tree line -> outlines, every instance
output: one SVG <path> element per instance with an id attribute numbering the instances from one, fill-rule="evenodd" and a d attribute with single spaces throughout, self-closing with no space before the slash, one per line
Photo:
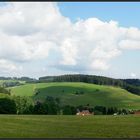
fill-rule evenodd
<path id="1" fill-rule="evenodd" d="M 92 83 L 100 85 L 108 85 L 121 86 L 123 85 L 123 81 L 119 79 L 115 79 L 101 76 L 90 75 L 86 75 L 77 74 L 73 75 L 68 75 L 52 76 L 40 77 L 39 80 L 41 82 L 79 82 Z"/>
<path id="2" fill-rule="evenodd" d="M 84 105 L 75 106 L 67 105 L 62 105 L 60 99 L 49 96 L 48 95 L 44 101 L 39 101 L 39 100 L 35 102 L 29 97 L 11 96 L 10 97 L 0 98 L 0 114 L 27 114 L 50 115 L 76 115 L 77 112 L 84 110 L 89 110 L 90 113 L 94 112 L 95 115 L 112 115 L 115 113 L 119 115 L 120 114 L 130 114 L 134 112 L 126 109 L 119 109 L 115 107 L 110 107 L 100 106 L 90 107 L 90 105 L 88 104 L 84 106 Z"/>

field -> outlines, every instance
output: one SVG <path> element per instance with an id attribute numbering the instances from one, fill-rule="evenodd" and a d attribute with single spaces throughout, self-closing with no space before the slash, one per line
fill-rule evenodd
<path id="1" fill-rule="evenodd" d="M 115 87 L 109 86 L 104 86 L 92 84 L 83 83 L 71 82 L 63 82 L 57 83 L 46 83 L 30 84 L 26 84 L 24 85 L 11 88 L 11 91 L 12 95 L 25 96 L 29 96 L 33 98 L 35 100 L 44 100 L 46 96 L 48 96 L 59 97 L 63 105 L 67 104 L 71 105 L 75 105 L 75 106 L 79 105 L 83 105 L 90 104 L 90 106 L 100 105 L 109 107 L 114 106 L 120 108 L 139 109 L 140 109 L 140 96 L 135 95 L 123 89 Z M 81 94 L 79 95 L 75 94 L 76 91 L 81 92 L 81 91 L 85 94 Z M 35 96 L 35 91 L 38 91 L 38 94 L 36 95 Z"/>
<path id="2" fill-rule="evenodd" d="M 132 138 L 140 137 L 140 116 L 97 116 L 67 116 L 63 116 L 59 115 L 55 116 L 36 115 L 32 116 L 28 115 L 0 115 L 0 138 L 31 138 L 89 138 L 93 137 L 98 138 L 104 137 L 102 138 L 127 138 L 134 137 Z"/>
<path id="3" fill-rule="evenodd" d="M 140 115 L 106 115 L 107 116 L 101 115 L 81 116 L 71 115 L 0 115 L 0 138 L 61 138 L 140 138 Z M 140 96 L 135 95 L 125 90 L 118 87 L 106 86 L 76 82 L 57 82 L 55 83 L 48 83 L 28 84 L 7 88 L 11 90 L 11 95 L 22 96 L 28 96 L 36 100 L 44 100 L 48 96 L 59 97 L 62 105 L 68 104 L 73 106 L 90 104 L 90 106 L 100 105 L 109 107 L 109 106 L 121 108 L 134 109 L 140 109 Z M 11 96 L 0 93 L 0 98 L 7 97 Z M 76 92 L 81 93 L 76 95 Z"/>

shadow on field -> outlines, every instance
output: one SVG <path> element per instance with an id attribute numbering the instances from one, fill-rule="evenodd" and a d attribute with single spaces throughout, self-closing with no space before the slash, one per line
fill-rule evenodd
<path id="1" fill-rule="evenodd" d="M 65 86 L 52 86 L 50 87 L 39 89 L 41 92 L 48 91 L 52 93 L 56 93 L 54 92 L 60 93 L 64 93 L 65 91 L 65 93 L 69 92 L 73 92 L 79 90 L 79 91 L 82 90 L 87 91 L 87 89 L 79 87 Z"/>

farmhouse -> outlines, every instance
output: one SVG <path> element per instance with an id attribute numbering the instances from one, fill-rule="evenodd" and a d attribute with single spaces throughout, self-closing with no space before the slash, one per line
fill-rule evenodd
<path id="1" fill-rule="evenodd" d="M 140 110 L 136 111 L 135 110 L 134 114 L 139 115 L 140 115 Z"/>
<path id="2" fill-rule="evenodd" d="M 85 110 L 81 111 L 80 113 L 80 111 L 75 114 L 78 115 L 83 115 L 81 116 L 90 115 L 94 115 L 94 112 L 90 113 L 89 110 Z"/>

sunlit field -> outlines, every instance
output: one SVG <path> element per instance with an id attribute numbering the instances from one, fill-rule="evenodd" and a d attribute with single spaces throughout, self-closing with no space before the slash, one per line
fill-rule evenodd
<path id="1" fill-rule="evenodd" d="M 140 137 L 140 116 L 109 116 L 93 116 L 78 116 L 62 115 L 64 116 L 58 115 L 54 116 L 46 115 L 0 115 L 0 137 L 3 138 L 34 138 L 93 138 L 91 137 L 100 138 L 132 138 L 130 137 L 135 138 Z"/>

